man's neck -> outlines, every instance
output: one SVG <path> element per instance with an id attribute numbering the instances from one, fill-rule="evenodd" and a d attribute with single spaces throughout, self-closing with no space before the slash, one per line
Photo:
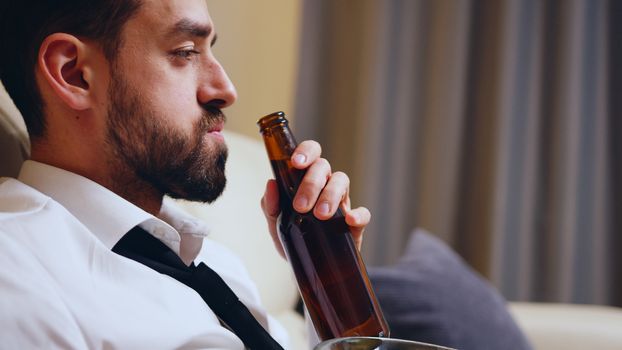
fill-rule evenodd
<path id="1" fill-rule="evenodd" d="M 163 198 L 163 193 L 157 190 L 145 181 L 139 178 L 134 174 L 124 176 L 120 173 L 112 175 L 112 178 L 117 178 L 107 184 L 99 183 L 106 187 L 118 195 L 154 216 L 158 216 L 161 209 Z"/>
<path id="2" fill-rule="evenodd" d="M 91 159 L 81 160 L 77 157 L 61 157 L 55 156 L 56 152 L 49 152 L 41 151 L 44 147 L 33 145 L 30 159 L 62 169 L 69 171 L 89 179 L 105 187 L 138 207 L 155 216 L 159 214 L 162 205 L 163 197 L 163 193 L 147 182 L 139 177 L 135 172 L 125 168 L 120 164 L 111 165 L 106 163 L 105 159 L 98 160 L 99 164 L 94 164 Z"/>

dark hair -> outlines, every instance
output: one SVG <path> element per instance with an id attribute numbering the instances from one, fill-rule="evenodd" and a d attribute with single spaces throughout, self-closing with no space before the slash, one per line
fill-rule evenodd
<path id="1" fill-rule="evenodd" d="M 44 39 L 54 33 L 61 32 L 97 41 L 109 62 L 113 62 L 121 42 L 121 34 L 124 24 L 137 12 L 141 5 L 140 0 L 3 0 L 0 9 L 0 78 L 7 91 L 22 114 L 31 138 L 43 136 L 45 130 L 44 105 L 35 77 L 35 69 L 39 48 Z"/>

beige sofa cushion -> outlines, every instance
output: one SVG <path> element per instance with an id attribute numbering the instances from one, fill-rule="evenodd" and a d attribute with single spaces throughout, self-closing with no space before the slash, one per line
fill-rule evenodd
<path id="1" fill-rule="evenodd" d="M 1 84 L 0 85 L 0 177 L 5 176 L 16 176 L 23 162 L 28 156 L 30 147 L 25 125 L 21 116 Z"/>
<path id="2" fill-rule="evenodd" d="M 516 302 L 510 304 L 510 310 L 519 324 L 523 329 L 536 350 L 554 349 L 575 350 L 592 349 L 607 350 L 622 349 L 622 309 L 613 307 L 604 306 L 546 303 L 520 303 Z"/>

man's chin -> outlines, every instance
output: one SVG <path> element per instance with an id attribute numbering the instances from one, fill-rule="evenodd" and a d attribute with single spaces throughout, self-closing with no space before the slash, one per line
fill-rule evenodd
<path id="1" fill-rule="evenodd" d="M 177 171 L 169 179 L 167 189 L 163 192 L 171 197 L 196 202 L 211 203 L 220 197 L 224 191 L 226 184 L 225 168 L 228 155 L 227 147 L 222 143 L 216 157 L 209 160 L 205 159 L 201 161 L 198 159 L 189 167 L 184 171 Z M 213 148 L 210 149 L 213 153 Z"/>
<path id="2" fill-rule="evenodd" d="M 212 203 L 222 195 L 226 186 L 226 180 L 224 177 L 218 184 L 200 185 L 185 184 L 182 188 L 170 191 L 165 194 L 172 198 L 177 199 L 185 200 L 193 202 L 208 203 Z"/>

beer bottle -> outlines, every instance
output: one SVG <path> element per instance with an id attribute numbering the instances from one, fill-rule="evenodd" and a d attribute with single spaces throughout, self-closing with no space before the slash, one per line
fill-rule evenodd
<path id="1" fill-rule="evenodd" d="M 278 186 L 281 212 L 277 222 L 279 236 L 288 260 L 293 269 L 301 295 L 315 329 L 322 340 L 352 336 L 372 336 L 389 337 L 389 330 L 370 283 L 363 262 L 355 245 L 344 216 L 340 210 L 329 220 L 319 220 L 311 213 L 297 213 L 291 204 L 306 171 L 293 168 L 290 159 L 297 144 L 291 132 L 284 112 L 277 112 L 261 118 L 258 122 Z"/>

